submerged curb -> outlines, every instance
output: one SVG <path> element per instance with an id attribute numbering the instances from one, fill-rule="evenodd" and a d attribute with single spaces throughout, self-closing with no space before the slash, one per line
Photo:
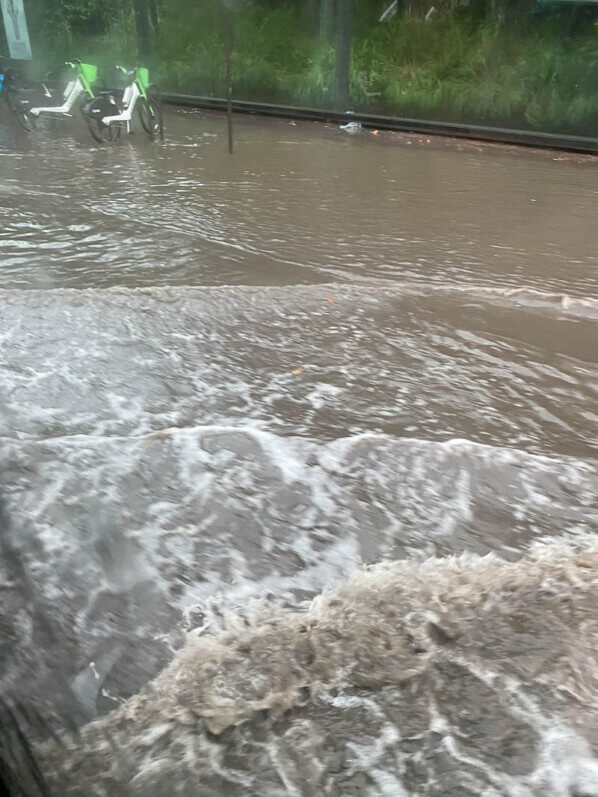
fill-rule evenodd
<path id="1" fill-rule="evenodd" d="M 490 141 L 533 147 L 555 149 L 594 154 L 598 154 L 598 138 L 567 135 L 559 135 L 540 132 L 466 124 L 461 124 L 352 112 L 348 114 L 343 112 L 238 100 L 233 100 L 232 107 L 234 112 L 284 118 L 345 123 L 349 120 L 360 123 L 367 128 L 371 128 Z M 226 99 L 182 94 L 162 94 L 162 100 L 166 103 L 221 111 L 226 109 Z"/>

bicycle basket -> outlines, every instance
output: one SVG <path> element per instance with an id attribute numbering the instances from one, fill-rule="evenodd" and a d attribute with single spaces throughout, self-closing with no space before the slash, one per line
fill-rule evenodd
<path id="1" fill-rule="evenodd" d="M 149 69 L 141 67 L 137 67 L 136 74 L 136 79 L 141 89 L 146 90 L 149 85 Z"/>
<path id="2" fill-rule="evenodd" d="M 94 83 L 97 79 L 98 72 L 98 68 L 94 65 L 82 63 L 78 65 L 78 71 L 81 78 L 90 85 Z"/>

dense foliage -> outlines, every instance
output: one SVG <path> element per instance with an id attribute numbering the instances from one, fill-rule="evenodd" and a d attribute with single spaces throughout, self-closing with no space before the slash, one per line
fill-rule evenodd
<path id="1" fill-rule="evenodd" d="M 140 49 L 163 87 L 189 93 L 223 94 L 224 73 L 223 20 L 228 14 L 234 21 L 233 81 L 236 97 L 332 106 L 335 81 L 335 3 L 353 1 L 352 50 L 350 65 L 350 105 L 402 114 L 595 133 L 598 126 L 598 31 L 591 5 L 543 6 L 543 14 L 524 0 L 460 0 L 433 0 L 416 0 L 400 0 L 397 13 L 390 21 L 378 21 L 391 0 L 126 0 L 25 0 L 35 51 L 47 59 L 61 60 L 73 54 L 94 61 L 106 69 L 116 61 L 134 62 Z"/>

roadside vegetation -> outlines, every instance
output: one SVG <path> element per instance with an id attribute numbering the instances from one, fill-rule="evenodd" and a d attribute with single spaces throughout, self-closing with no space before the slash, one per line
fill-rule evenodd
<path id="1" fill-rule="evenodd" d="M 542 14 L 529 3 L 500 3 L 490 0 L 471 0 L 468 6 L 441 1 L 431 13 L 432 2 L 399 2 L 396 16 L 380 23 L 379 19 L 390 0 L 354 0 L 348 107 L 404 115 L 593 134 L 598 136 L 598 26 L 594 24 L 598 9 L 582 5 L 542 6 Z M 152 64 L 154 75 L 163 89 L 193 94 L 224 95 L 223 17 L 229 13 L 234 25 L 233 80 L 235 97 L 325 107 L 335 105 L 335 43 L 334 0 L 223 0 L 228 9 L 223 11 L 222 0 L 52 0 L 34 0 L 34 39 L 50 61 L 76 55 L 99 64 L 110 83 L 109 66 L 118 61 L 135 62 L 138 45 Z"/>

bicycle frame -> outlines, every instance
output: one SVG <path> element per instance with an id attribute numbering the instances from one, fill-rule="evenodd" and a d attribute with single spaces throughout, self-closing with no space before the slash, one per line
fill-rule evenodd
<path id="1" fill-rule="evenodd" d="M 78 64 L 70 62 L 68 64 L 76 71 L 77 77 L 68 83 L 64 92 L 62 105 L 56 106 L 43 106 L 31 108 L 29 112 L 33 115 L 37 116 L 44 114 L 70 116 L 73 107 L 81 94 L 86 93 L 92 98 L 94 97 L 89 77 L 90 65 Z M 97 71 L 94 66 L 91 70 L 93 74 Z"/>
<path id="2" fill-rule="evenodd" d="M 125 123 L 127 128 L 128 133 L 136 102 L 142 94 L 136 80 L 134 82 L 125 88 L 122 99 L 123 111 L 119 114 L 103 118 L 102 122 L 107 125 L 114 123 Z"/>
<path id="3" fill-rule="evenodd" d="M 125 88 L 122 98 L 122 105 L 123 109 L 121 113 L 103 118 L 102 121 L 106 126 L 112 123 L 125 123 L 128 132 L 130 132 L 130 123 L 132 119 L 134 110 L 139 97 L 147 98 L 146 87 L 148 84 L 148 74 L 147 69 L 137 67 L 135 70 L 135 80 Z M 121 66 L 116 68 L 126 73 L 126 70 Z"/>
<path id="4" fill-rule="evenodd" d="M 59 106 L 46 106 L 31 108 L 30 113 L 36 116 L 40 114 L 69 115 L 76 101 L 81 94 L 85 92 L 85 89 L 79 78 L 68 83 L 63 96 L 63 104 Z"/>

